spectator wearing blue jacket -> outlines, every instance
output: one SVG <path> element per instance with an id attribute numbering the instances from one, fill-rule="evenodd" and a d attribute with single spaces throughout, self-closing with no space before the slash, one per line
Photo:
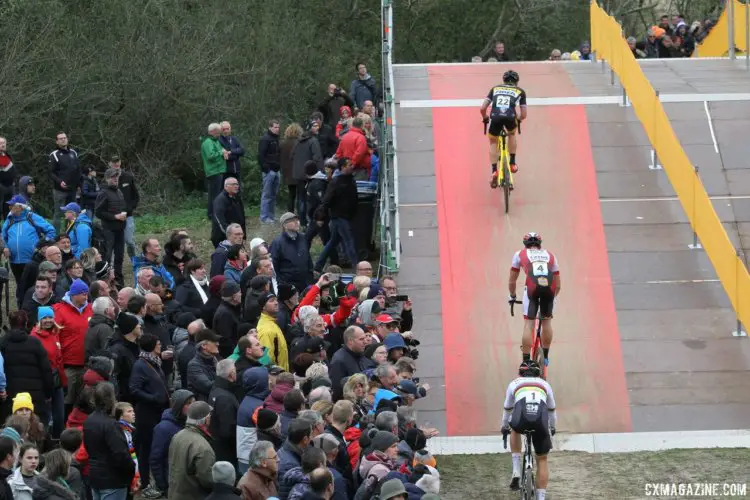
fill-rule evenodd
<path id="1" fill-rule="evenodd" d="M 174 289 L 175 285 L 174 278 L 166 268 L 161 260 L 161 248 L 158 239 L 147 239 L 142 244 L 142 254 L 132 258 L 133 270 L 133 274 L 137 276 L 138 270 L 142 267 L 147 266 L 153 268 L 154 274 L 161 277 L 166 285 L 170 289 Z"/>
<path id="2" fill-rule="evenodd" d="M 24 267 L 32 259 L 38 240 L 43 239 L 53 240 L 56 235 L 54 227 L 42 217 L 32 212 L 25 197 L 15 194 L 7 204 L 10 206 L 10 211 L 2 227 L 2 238 L 5 243 L 4 256 L 10 259 L 10 265 L 17 284 L 20 282 Z"/>
<path id="3" fill-rule="evenodd" d="M 65 232 L 70 238 L 71 251 L 76 258 L 80 260 L 81 252 L 91 247 L 92 235 L 92 221 L 77 203 L 70 203 L 61 208 L 66 221 Z"/>
<path id="4" fill-rule="evenodd" d="M 150 454 L 148 459 L 150 463 L 150 471 L 154 479 L 154 484 L 149 485 L 149 490 L 161 492 L 166 498 L 169 482 L 169 472 L 168 456 L 169 446 L 173 437 L 185 427 L 187 409 L 191 403 L 196 400 L 192 392 L 184 389 L 179 389 L 172 394 L 171 403 L 171 408 L 164 410 L 161 417 L 161 421 L 154 428 Z M 158 496 L 145 495 L 146 491 L 144 489 L 144 498 L 158 498 Z"/>
<path id="5" fill-rule="evenodd" d="M 88 213 L 89 217 L 93 220 L 94 214 L 95 203 L 101 189 L 96 178 L 96 170 L 94 166 L 88 166 L 84 168 L 85 173 L 86 173 L 82 180 L 81 189 L 81 206 L 82 210 Z"/>
<path id="6" fill-rule="evenodd" d="M 242 379 L 242 384 L 245 391 L 245 396 L 240 403 L 237 418 L 237 429 L 236 440 L 237 446 L 238 472 L 243 475 L 249 469 L 249 459 L 250 451 L 258 440 L 258 429 L 252 418 L 256 409 L 263 406 L 265 398 L 269 395 L 269 371 L 264 367 L 254 367 L 245 370 Z"/>

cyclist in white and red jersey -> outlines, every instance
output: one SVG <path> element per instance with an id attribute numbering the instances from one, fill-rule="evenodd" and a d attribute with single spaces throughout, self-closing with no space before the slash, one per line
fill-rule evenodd
<path id="1" fill-rule="evenodd" d="M 532 431 L 532 443 L 537 459 L 536 500 L 544 500 L 549 477 L 549 470 L 547 456 L 552 447 L 551 436 L 555 434 L 556 418 L 556 405 L 552 389 L 548 382 L 540 378 L 541 368 L 535 361 L 524 361 L 519 368 L 519 376 L 510 383 L 506 392 L 502 425 L 503 435 L 511 434 L 512 472 L 511 489 L 518 490 L 521 473 L 521 433 Z"/>
<path id="2" fill-rule="evenodd" d="M 549 351 L 553 336 L 553 330 L 551 324 L 554 302 L 561 289 L 560 273 L 556 257 L 549 251 L 542 249 L 542 238 L 538 233 L 530 232 L 523 237 L 524 249 L 517 252 L 513 255 L 509 279 L 509 303 L 516 302 L 516 284 L 522 268 L 526 275 L 523 302 L 525 320 L 522 341 L 523 360 L 529 360 L 533 339 L 535 321 L 541 313 L 542 327 L 542 344 L 545 366 L 549 365 Z"/>

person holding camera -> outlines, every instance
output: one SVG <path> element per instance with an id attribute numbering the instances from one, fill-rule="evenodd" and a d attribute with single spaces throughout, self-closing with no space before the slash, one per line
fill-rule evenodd
<path id="1" fill-rule="evenodd" d="M 343 105 L 352 108 L 356 106 L 350 96 L 340 87 L 333 83 L 329 83 L 326 96 L 318 106 L 318 110 L 323 114 L 325 123 L 335 129 L 340 117 L 340 110 Z"/>

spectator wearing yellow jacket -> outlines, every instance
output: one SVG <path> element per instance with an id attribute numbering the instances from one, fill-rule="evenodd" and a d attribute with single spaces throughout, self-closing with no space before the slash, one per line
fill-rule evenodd
<path id="1" fill-rule="evenodd" d="M 268 353 L 273 363 L 289 372 L 288 347 L 284 336 L 276 321 L 276 316 L 279 310 L 279 304 L 276 295 L 270 292 L 264 292 L 258 299 L 259 306 L 261 307 L 261 314 L 257 325 L 258 339 L 261 344 L 268 349 Z"/>

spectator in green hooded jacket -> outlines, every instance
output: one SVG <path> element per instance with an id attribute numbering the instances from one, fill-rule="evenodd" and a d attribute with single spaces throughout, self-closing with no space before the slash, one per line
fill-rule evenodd
<path id="1" fill-rule="evenodd" d="M 221 133 L 221 126 L 217 123 L 211 123 L 208 127 L 208 132 L 209 136 L 204 139 L 201 145 L 201 154 L 207 186 L 208 195 L 207 214 L 209 219 L 212 219 L 213 213 L 213 201 L 221 192 L 223 188 L 223 177 L 226 170 L 226 161 L 229 156 L 230 152 L 224 149 L 219 141 L 219 137 Z"/>

